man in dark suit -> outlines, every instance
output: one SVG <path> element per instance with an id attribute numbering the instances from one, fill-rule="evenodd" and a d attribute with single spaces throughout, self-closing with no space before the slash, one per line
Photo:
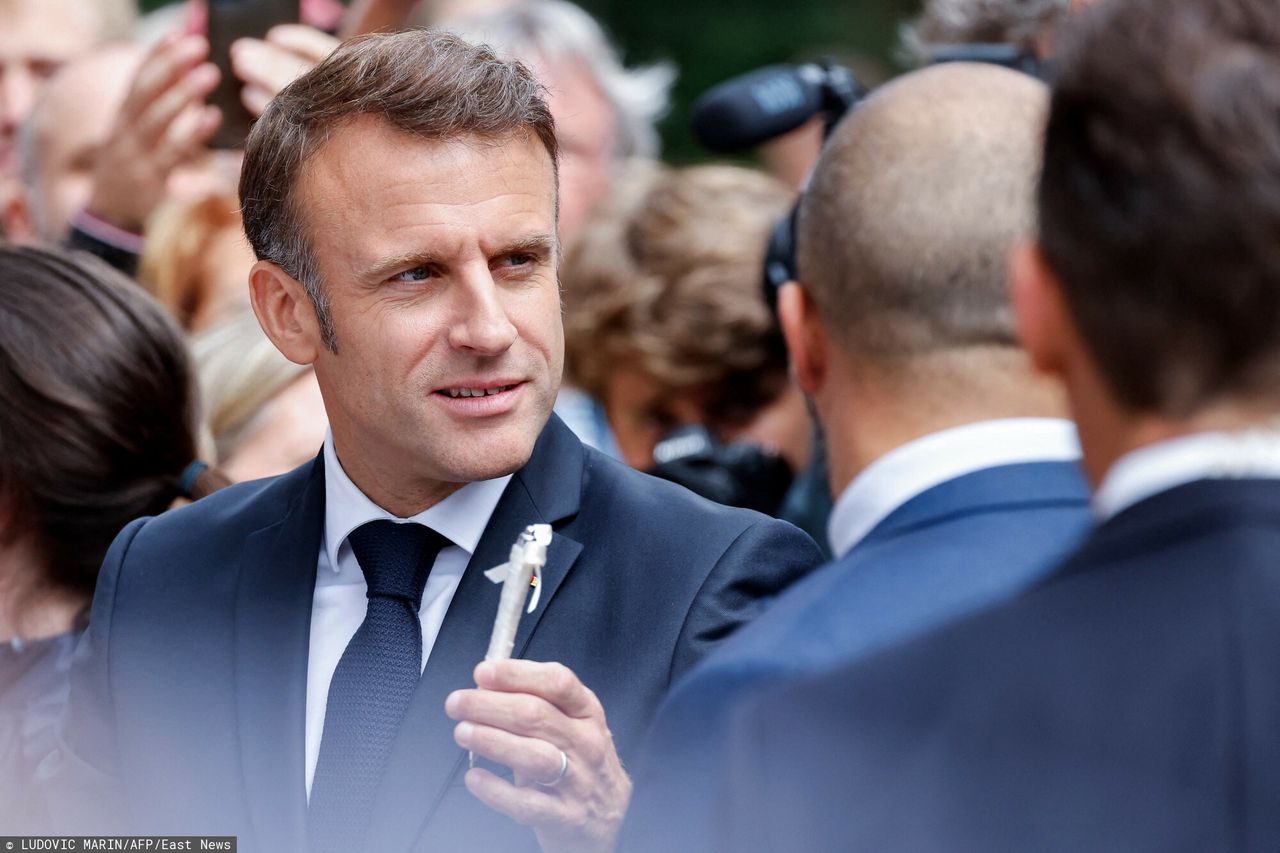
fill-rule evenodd
<path id="1" fill-rule="evenodd" d="M 669 683 L 819 557 L 815 545 L 795 529 L 752 513 L 717 507 L 586 450 L 550 412 L 563 363 L 557 264 L 555 132 L 536 83 L 524 69 L 449 36 L 414 31 L 350 43 L 281 93 L 258 122 L 248 143 L 241 189 L 247 233 L 259 258 L 249 284 L 263 330 L 289 359 L 314 366 L 332 427 L 320 459 L 280 478 L 237 486 L 183 510 L 132 525 L 118 538 L 103 568 L 82 665 L 74 676 L 65 748 L 47 762 L 46 774 L 63 816 L 59 830 L 236 834 L 244 850 L 603 850 L 611 847 L 631 790 L 624 766 Z M 482 663 L 500 594 L 482 572 L 504 562 L 520 531 L 537 522 L 555 528 L 534 611 L 520 621 L 514 660 Z M 488 765 L 467 769 L 467 750 Z"/>
<path id="2" fill-rule="evenodd" d="M 1171 851 L 1280 850 L 1280 471 L 1280 239 L 1280 21 L 1272 0 L 1120 0 L 1089 10 L 1067 41 L 1052 100 L 1039 198 L 1040 237 L 1013 255 L 1013 293 L 1022 337 L 1037 367 L 1064 379 L 1079 430 L 1101 526 L 1043 582 L 1017 599 L 868 661 L 821 674 L 746 705 L 732 725 L 723 843 L 730 850 Z"/>
<path id="3" fill-rule="evenodd" d="M 1014 341 L 1003 264 L 1012 243 L 1028 226 L 1048 91 L 1033 78 L 997 67 L 953 64 L 911 74 L 872 94 L 830 139 L 802 203 L 798 229 L 801 285 L 787 284 L 779 300 L 794 372 L 822 419 L 838 501 L 829 526 L 836 561 L 788 590 L 768 612 L 729 641 L 672 691 L 644 748 L 622 846 L 629 850 L 700 850 L 714 847 L 722 829 L 708 794 L 720 785 L 729 716 L 736 704 L 785 677 L 864 656 L 1008 596 L 1041 578 L 1081 537 L 1088 523 L 1087 492 L 1072 424 L 1059 417 L 1058 391 L 1037 378 Z"/>

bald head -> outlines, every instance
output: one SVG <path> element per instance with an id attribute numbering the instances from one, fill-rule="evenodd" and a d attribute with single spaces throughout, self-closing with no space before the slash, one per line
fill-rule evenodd
<path id="1" fill-rule="evenodd" d="M 838 127 L 824 152 L 802 204 L 798 232 L 799 276 L 814 300 L 834 345 L 867 365 L 973 347 L 1012 347 L 1015 341 L 1005 288 L 1005 259 L 1014 239 L 1030 231 L 1048 94 L 1040 81 L 996 66 L 955 63 L 911 73 L 878 90 Z"/>

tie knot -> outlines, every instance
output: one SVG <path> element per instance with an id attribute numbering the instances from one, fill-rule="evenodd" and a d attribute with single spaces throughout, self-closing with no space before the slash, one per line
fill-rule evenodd
<path id="1" fill-rule="evenodd" d="M 426 581 L 438 553 L 449 541 L 431 528 L 415 523 L 398 523 L 388 520 L 377 520 L 362 524 L 347 537 L 367 582 L 369 598 L 380 596 L 407 600 L 416 611 L 420 605 Z"/>

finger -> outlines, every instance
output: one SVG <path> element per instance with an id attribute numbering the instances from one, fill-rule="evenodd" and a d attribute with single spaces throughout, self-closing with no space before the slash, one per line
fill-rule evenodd
<path id="1" fill-rule="evenodd" d="M 274 96 L 272 92 L 256 84 L 246 84 L 241 91 L 241 102 L 251 115 L 256 118 L 261 116 Z"/>
<path id="2" fill-rule="evenodd" d="M 565 822 L 566 807 L 560 798 L 539 788 L 529 787 L 518 787 L 482 768 L 471 768 L 464 777 L 464 782 L 469 791 L 487 806 L 508 816 L 522 825 L 533 826 Z"/>
<path id="3" fill-rule="evenodd" d="M 541 662 L 514 659 L 501 661 L 485 661 L 477 666 L 474 674 L 477 685 L 488 690 L 530 694 L 538 696 L 555 706 L 568 716 L 580 719 L 603 716 L 603 711 L 595 694 L 585 686 L 569 668 L 557 662 Z"/>
<path id="4" fill-rule="evenodd" d="M 445 711 L 453 719 L 494 727 L 519 735 L 548 741 L 561 748 L 573 742 L 570 730 L 573 722 L 554 706 L 539 697 L 528 694 L 505 693 L 478 689 L 467 689 L 453 692 L 446 701 Z"/>
<path id="5" fill-rule="evenodd" d="M 206 63 L 198 66 L 171 84 L 169 88 L 152 102 L 137 119 L 136 132 L 144 147 L 150 148 L 168 133 L 175 120 L 194 104 L 201 101 L 216 88 L 221 73 L 214 65 Z"/>
<path id="6" fill-rule="evenodd" d="M 232 68 L 237 77 L 247 84 L 257 85 L 276 94 L 313 65 L 311 61 L 292 52 L 258 39 L 246 39 L 235 41 L 231 50 Z"/>
<path id="7" fill-rule="evenodd" d="M 173 122 L 162 143 L 154 148 L 152 156 L 159 169 L 166 173 L 180 163 L 190 159 L 207 143 L 221 123 L 221 111 L 214 107 L 202 106 L 185 113 Z"/>
<path id="8" fill-rule="evenodd" d="M 558 780 L 567 754 L 552 744 L 539 739 L 519 736 L 499 729 L 462 721 L 455 729 L 454 738 L 459 746 L 496 763 L 509 767 L 521 778 L 548 783 Z M 568 770 L 561 781 L 566 782 L 571 774 Z"/>
<path id="9" fill-rule="evenodd" d="M 340 43 L 338 39 L 316 28 L 300 24 L 282 24 L 274 27 L 267 33 L 266 40 L 315 63 L 319 63 L 337 48 Z"/>
<path id="10" fill-rule="evenodd" d="M 148 54 L 140 66 L 120 113 L 133 121 L 158 97 L 164 92 L 179 78 L 206 58 L 209 50 L 208 42 L 202 36 L 185 36 L 170 40 L 163 41 Z"/>

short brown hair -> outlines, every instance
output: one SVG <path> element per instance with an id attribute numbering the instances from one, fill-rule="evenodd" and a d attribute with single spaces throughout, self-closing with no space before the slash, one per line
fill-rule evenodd
<path id="1" fill-rule="evenodd" d="M 95 258 L 80 253 L 0 245 L 0 460 L 0 493 L 6 513 L 0 519 L 0 540 L 30 535 L 45 564 L 42 580 L 50 587 L 89 596 L 110 542 L 131 519 L 164 511 L 179 494 L 179 477 L 196 456 L 196 396 L 191 367 L 180 331 L 161 307 L 137 285 Z"/>
<path id="2" fill-rule="evenodd" d="M 1214 402 L 1280 398 L 1280 18 L 1274 0 L 1126 0 L 1093 7 L 1069 30 L 1053 95 L 1039 197 L 1042 252 L 1062 283 L 1066 303 L 1111 393 L 1128 408 L 1182 418 Z"/>
<path id="3" fill-rule="evenodd" d="M 614 198 L 586 227 L 566 257 L 562 273 L 565 310 L 566 367 L 570 381 L 602 400 L 610 377 L 621 365 L 635 366 L 672 391 L 693 390 L 703 393 L 707 407 L 724 424 L 741 423 L 773 400 L 785 385 L 786 360 L 780 332 L 764 299 L 762 284 L 763 257 L 770 228 L 788 209 L 791 193 L 775 179 L 751 170 L 728 166 L 705 166 L 674 170 L 661 169 L 622 180 Z"/>
<path id="4" fill-rule="evenodd" d="M 522 64 L 500 60 L 486 47 L 472 45 L 451 35 L 429 30 L 411 30 L 397 33 L 369 35 L 347 41 L 321 63 L 285 88 L 268 106 L 248 137 L 240 183 L 240 198 L 246 234 L 258 258 L 273 261 L 308 288 L 328 346 L 337 347 L 327 302 L 307 241 L 305 220 L 297 204 L 297 186 L 304 167 L 336 129 L 360 116 L 374 116 L 399 130 L 426 139 L 450 139 L 470 135 L 499 139 L 532 131 L 556 163 L 558 154 L 553 121 L 538 83 Z"/>
<path id="5" fill-rule="evenodd" d="M 1006 288 L 1006 258 L 1014 240 L 1033 229 L 1034 193 L 1048 93 L 1043 84 L 1023 74 L 994 66 L 951 63 L 911 73 L 879 89 L 838 127 L 826 147 L 802 202 L 797 232 L 800 281 L 813 298 L 836 344 L 864 365 L 878 367 L 934 352 L 972 347 L 1014 347 L 1016 343 Z"/>

